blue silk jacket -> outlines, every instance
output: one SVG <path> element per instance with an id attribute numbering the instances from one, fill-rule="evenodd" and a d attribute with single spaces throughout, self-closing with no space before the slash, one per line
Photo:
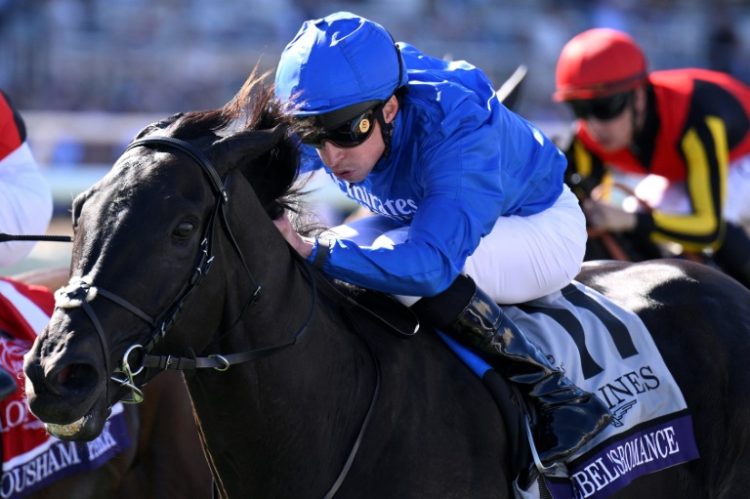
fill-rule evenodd
<path id="1" fill-rule="evenodd" d="M 407 241 L 390 249 L 359 247 L 349 240 L 335 240 L 323 268 L 326 274 L 352 284 L 389 293 L 418 296 L 431 296 L 445 290 L 461 271 L 467 257 L 473 253 L 482 238 L 491 231 L 499 216 L 529 216 L 549 208 L 561 194 L 566 160 L 556 146 L 534 126 L 502 105 L 496 97 L 491 83 L 481 70 L 463 61 L 445 61 L 427 56 L 408 44 L 399 43 L 409 76 L 408 91 L 396 115 L 390 153 L 380 159 L 366 179 L 354 184 L 333 177 L 311 146 L 303 146 L 302 172 L 324 168 L 348 197 L 378 213 L 409 227 Z M 314 259 L 317 251 L 326 247 L 316 245 L 310 260 Z"/>

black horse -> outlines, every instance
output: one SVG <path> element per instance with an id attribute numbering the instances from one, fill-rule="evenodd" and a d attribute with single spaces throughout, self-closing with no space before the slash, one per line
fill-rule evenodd
<path id="1" fill-rule="evenodd" d="M 298 258 L 273 225 L 296 174 L 296 152 L 268 88 L 252 76 L 237 96 L 222 109 L 176 116 L 142 130 L 108 175 L 73 202 L 75 230 L 71 282 L 47 328 L 37 340 L 25 364 L 31 409 L 44 421 L 62 426 L 71 438 L 90 439 L 100 431 L 109 406 L 164 369 L 184 369 L 219 492 L 226 497 L 486 498 L 511 496 L 510 435 L 494 401 L 481 382 L 430 330 L 408 338 L 395 334 L 379 320 L 354 305 L 349 295 Z M 747 420 L 750 416 L 750 293 L 735 282 L 707 267 L 679 260 L 639 264 L 618 263 L 586 267 L 580 279 L 637 312 L 653 333 L 692 411 L 701 458 L 637 480 L 622 494 L 626 497 L 740 497 L 750 487 L 750 450 Z"/>

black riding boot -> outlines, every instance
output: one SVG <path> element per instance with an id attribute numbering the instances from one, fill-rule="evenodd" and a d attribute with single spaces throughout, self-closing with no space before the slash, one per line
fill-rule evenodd
<path id="1" fill-rule="evenodd" d="M 17 385 L 15 378 L 7 371 L 4 368 L 0 367 L 0 400 L 2 400 L 9 395 L 16 391 Z"/>
<path id="2" fill-rule="evenodd" d="M 721 247 L 713 255 L 714 260 L 724 272 L 733 277 L 746 287 L 750 289 L 750 238 L 742 227 L 728 222 L 726 226 L 724 240 Z"/>
<path id="3" fill-rule="evenodd" d="M 562 460 L 572 455 L 610 422 L 611 416 L 604 404 L 592 394 L 577 387 L 539 351 L 493 301 L 466 276 L 460 276 L 446 291 L 434 297 L 423 298 L 413 306 L 419 316 L 463 344 L 477 349 L 490 364 L 517 387 L 534 406 L 535 417 L 532 430 L 537 451 L 542 462 L 546 464 Z"/>

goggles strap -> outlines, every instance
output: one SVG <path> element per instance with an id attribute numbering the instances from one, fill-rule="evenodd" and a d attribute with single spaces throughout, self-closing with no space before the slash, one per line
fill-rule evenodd
<path id="1" fill-rule="evenodd" d="M 383 112 L 384 105 L 380 105 L 376 111 L 375 116 L 376 119 L 380 125 L 382 138 L 385 146 L 382 158 L 387 158 L 390 152 L 393 132 L 394 127 L 393 125 L 393 121 L 389 123 L 386 123 Z"/>

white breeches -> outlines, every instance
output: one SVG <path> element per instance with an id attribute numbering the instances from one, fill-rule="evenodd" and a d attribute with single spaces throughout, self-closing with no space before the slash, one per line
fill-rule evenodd
<path id="1" fill-rule="evenodd" d="M 587 236 L 584 215 L 579 206 L 577 199 L 565 185 L 563 192 L 553 206 L 540 213 L 525 217 L 519 216 L 500 217 L 489 234 L 482 238 L 478 247 L 465 263 L 463 271 L 475 280 L 478 286 L 498 303 L 505 304 L 522 303 L 555 292 L 569 283 L 580 271 L 584 255 Z M 330 229 L 335 237 L 346 238 L 364 246 L 389 247 L 405 241 L 408 236 L 408 227 L 393 228 L 395 222 L 378 215 L 364 218 Z M 407 306 L 417 301 L 419 297 L 400 297 Z"/>
<path id="2" fill-rule="evenodd" d="M 23 144 L 0 161 L 0 232 L 11 234 L 44 234 L 52 217 L 53 203 L 51 190 L 33 157 L 27 142 Z M 24 258 L 33 248 L 35 242 L 0 242 L 0 267 L 14 264 Z"/>

